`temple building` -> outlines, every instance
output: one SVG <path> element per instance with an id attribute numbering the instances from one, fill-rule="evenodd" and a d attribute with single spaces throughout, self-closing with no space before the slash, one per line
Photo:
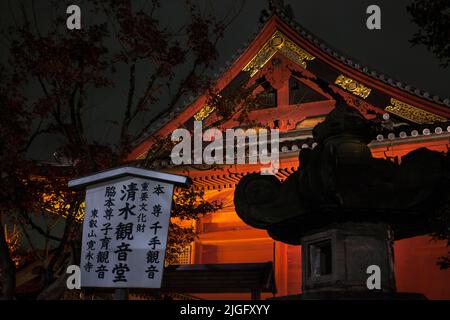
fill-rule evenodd
<path id="1" fill-rule="evenodd" d="M 256 35 L 217 78 L 217 90 L 223 95 L 242 85 L 253 86 L 260 105 L 248 114 L 248 118 L 267 128 L 280 129 L 280 168 L 276 177 L 282 181 L 301 166 L 297 157 L 301 148 L 315 148 L 311 130 L 335 107 L 335 100 L 302 75 L 320 78 L 333 85 L 333 89 L 343 97 L 348 104 L 356 109 L 368 119 L 383 123 L 383 131 L 374 136 L 369 146 L 374 156 L 400 162 L 402 156 L 415 149 L 422 147 L 441 152 L 448 152 L 450 141 L 450 99 L 444 99 L 396 80 L 370 69 L 339 53 L 305 29 L 283 10 L 275 7 L 268 14 Z M 224 206 L 220 211 L 203 217 L 195 226 L 200 235 L 198 239 L 188 248 L 179 263 L 194 264 L 226 264 L 272 262 L 275 270 L 276 296 L 293 295 L 301 292 L 301 246 L 294 246 L 275 241 L 264 231 L 247 226 L 235 213 L 233 198 L 235 187 L 241 178 L 247 174 L 260 171 L 260 164 L 241 164 L 168 166 L 168 171 L 188 176 L 192 179 L 195 188 L 204 189 L 207 200 L 220 200 Z M 446 242 L 433 241 L 428 235 L 396 241 L 394 246 L 397 290 L 405 292 L 420 292 L 430 299 L 450 299 L 450 270 L 440 270 L 436 263 L 438 257 L 447 255 Z M 163 116 L 147 138 L 139 142 L 129 156 L 129 160 L 142 159 L 156 141 L 155 137 L 169 137 L 176 128 L 192 129 L 195 120 L 203 121 L 204 127 L 210 127 L 220 118 L 215 107 L 208 105 L 206 93 L 182 107 Z M 196 295 L 203 298 L 249 298 L 246 294 L 219 293 Z M 239 127 L 238 112 L 218 125 L 221 130 Z M 272 297 L 274 293 L 263 293 L 262 298 Z"/>

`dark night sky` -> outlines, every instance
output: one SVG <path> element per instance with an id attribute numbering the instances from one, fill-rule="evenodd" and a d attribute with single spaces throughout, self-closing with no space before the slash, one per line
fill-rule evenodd
<path id="1" fill-rule="evenodd" d="M 412 22 L 405 8 L 412 1 L 406 0 L 347 0 L 343 1 L 329 0 L 285 0 L 292 6 L 296 20 L 306 28 L 330 45 L 350 58 L 400 81 L 444 97 L 450 97 L 450 68 L 443 69 L 436 58 L 423 47 L 412 47 L 408 41 L 417 28 Z M 261 10 L 267 7 L 267 0 L 247 0 L 242 12 L 229 28 L 219 46 L 220 54 L 217 69 L 223 66 L 235 53 L 258 30 L 258 22 Z M 114 92 L 95 97 L 87 122 L 93 134 L 108 141 L 112 129 L 96 124 L 99 114 L 106 111 L 114 118 L 114 105 L 124 94 L 125 88 L 116 88 Z M 182 21 L 184 16 L 183 9 L 185 8 L 183 0 L 164 0 L 161 19 L 169 24 L 173 21 Z M 381 7 L 382 29 L 373 31 L 366 29 L 366 8 L 373 3 Z M 47 137 L 42 139 L 33 152 L 35 156 L 41 159 L 48 159 L 53 152 L 57 142 Z M 220 14 L 232 5 L 232 1 L 216 0 L 209 0 L 209 8 Z M 1 27 L 12 17 L 8 8 L 8 1 L 0 2 Z M 48 2 L 43 0 L 35 1 L 39 19 L 48 17 Z M 1 53 L 5 55 L 5 50 L 1 47 Z M 87 19 L 93 19 L 96 17 L 83 17 Z M 77 4 L 78 0 L 69 2 Z"/>

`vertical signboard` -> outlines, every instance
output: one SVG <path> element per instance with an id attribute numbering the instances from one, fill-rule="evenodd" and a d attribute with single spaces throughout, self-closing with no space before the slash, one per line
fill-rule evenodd
<path id="1" fill-rule="evenodd" d="M 86 193 L 86 206 L 83 230 L 81 265 L 81 286 L 86 287 L 137 288 L 157 288 L 161 286 L 171 207 L 173 190 L 173 184 L 150 179 L 128 176 L 88 186 Z"/>

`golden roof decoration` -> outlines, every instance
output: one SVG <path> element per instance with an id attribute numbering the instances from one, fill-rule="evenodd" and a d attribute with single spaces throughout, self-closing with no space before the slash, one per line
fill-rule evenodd
<path id="1" fill-rule="evenodd" d="M 448 121 L 446 118 L 424 110 L 411 105 L 401 101 L 391 97 L 391 105 L 387 106 L 384 110 L 418 124 L 432 123 L 439 122 L 444 122 Z"/>
<path id="2" fill-rule="evenodd" d="M 364 98 L 362 99 L 366 99 L 369 95 L 370 94 L 372 89 L 369 88 L 365 86 L 359 82 L 349 77 L 345 76 L 341 74 L 342 75 L 339 75 L 335 81 L 335 84 L 355 95 Z"/>
<path id="3" fill-rule="evenodd" d="M 207 104 L 203 106 L 201 110 L 194 115 L 195 122 L 196 121 L 202 121 L 208 117 L 216 108 L 213 106 Z"/>
<path id="4" fill-rule="evenodd" d="M 285 56 L 293 62 L 306 69 L 307 66 L 306 61 L 310 61 L 315 59 L 315 57 L 307 52 L 291 40 L 281 32 L 277 30 L 258 52 L 242 70 L 249 72 L 252 78 L 277 52 L 281 52 Z"/>

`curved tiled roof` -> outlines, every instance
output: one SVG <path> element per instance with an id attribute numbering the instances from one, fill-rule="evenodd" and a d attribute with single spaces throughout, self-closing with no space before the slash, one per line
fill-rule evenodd
<path id="1" fill-rule="evenodd" d="M 329 55 L 330 55 L 339 60 L 346 65 L 375 79 L 383 82 L 389 85 L 400 89 L 411 94 L 438 104 L 444 105 L 450 107 L 450 98 L 446 97 L 441 97 L 439 96 L 400 81 L 366 66 L 343 54 L 313 34 L 295 20 L 291 18 L 283 11 L 277 7 L 268 12 L 269 14 L 261 18 L 267 20 L 274 15 L 280 18 L 309 42 L 322 51 Z"/>
<path id="2" fill-rule="evenodd" d="M 269 9 L 265 10 L 266 15 L 262 14 L 257 29 L 242 45 L 229 60 L 213 74 L 213 80 L 218 80 L 222 74 L 229 70 L 231 67 L 257 37 L 268 21 L 274 16 L 278 17 L 306 40 L 321 51 L 353 69 L 366 75 L 376 80 L 383 82 L 392 87 L 397 88 L 407 93 L 443 106 L 450 107 L 450 98 L 439 96 L 400 81 L 366 66 L 352 58 L 350 58 L 315 35 L 283 11 L 283 10 L 276 6 Z M 154 120 L 155 124 L 144 137 L 135 142 L 135 147 L 149 138 L 154 133 L 161 128 L 195 101 L 203 94 L 196 96 L 191 96 L 180 105 L 173 109 L 168 111 L 159 118 Z"/>

